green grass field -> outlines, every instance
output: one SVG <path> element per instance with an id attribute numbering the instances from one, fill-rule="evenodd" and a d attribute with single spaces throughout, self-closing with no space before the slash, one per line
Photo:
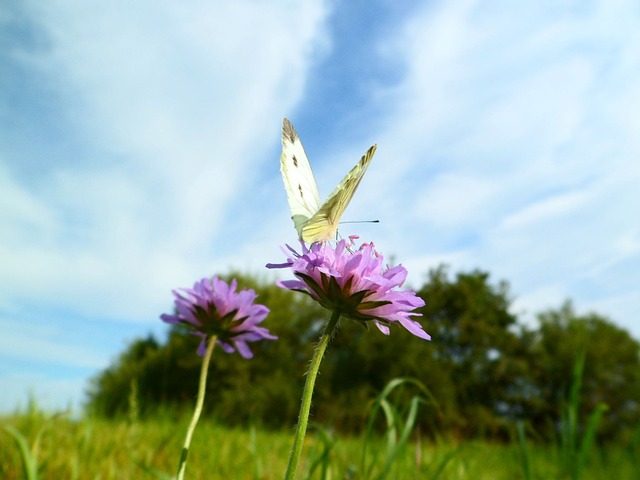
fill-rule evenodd
<path id="1" fill-rule="evenodd" d="M 10 415 L 1 419 L 1 425 L 15 428 L 26 441 L 37 466 L 38 479 L 131 479 L 160 478 L 153 474 L 154 470 L 174 475 L 188 419 L 173 419 L 168 415 L 149 421 L 112 421 L 89 419 L 75 421 L 63 416 L 50 417 L 38 412 Z M 530 469 L 527 477 L 523 464 L 523 457 L 517 440 L 510 444 L 434 442 L 417 441 L 414 431 L 413 440 L 398 453 L 386 478 L 457 479 L 492 480 L 572 478 L 560 473 L 558 447 L 528 445 Z M 222 427 L 204 419 L 196 429 L 190 454 L 186 479 L 281 479 L 285 471 L 293 430 L 274 432 L 257 429 L 232 429 Z M 369 443 L 366 465 L 374 467 L 364 476 L 361 461 L 363 438 L 332 437 L 312 429 L 307 439 L 298 478 L 337 479 L 379 478 L 383 467 L 386 445 L 382 439 Z M 629 448 L 611 447 L 604 449 L 593 449 L 580 479 L 640 479 L 640 469 L 634 456 L 640 453 Z M 0 432 L 0 478 L 10 480 L 27 478 L 16 436 L 4 428 Z M 317 467 L 310 478 L 309 473 L 315 463 Z"/>

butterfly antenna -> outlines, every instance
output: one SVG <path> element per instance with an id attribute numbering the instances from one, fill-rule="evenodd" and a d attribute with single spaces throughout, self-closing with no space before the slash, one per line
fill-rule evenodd
<path id="1" fill-rule="evenodd" d="M 339 222 L 340 224 L 355 223 L 380 223 L 380 220 L 363 220 L 361 221 L 343 221 Z"/>

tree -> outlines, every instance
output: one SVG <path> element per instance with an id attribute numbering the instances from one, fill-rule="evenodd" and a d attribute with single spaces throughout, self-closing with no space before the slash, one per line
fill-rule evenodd
<path id="1" fill-rule="evenodd" d="M 508 418 L 513 400 L 513 385 L 525 367 L 517 356 L 522 347 L 517 331 L 516 317 L 509 312 L 510 301 L 508 284 L 503 281 L 494 286 L 489 283 L 489 274 L 478 270 L 467 273 L 458 273 L 454 280 L 450 280 L 446 268 L 442 266 L 430 272 L 428 283 L 418 292 L 427 305 L 421 310 L 433 340 L 431 358 L 421 361 L 427 371 L 421 375 L 443 407 L 446 421 L 444 427 L 455 431 L 464 436 L 483 434 L 499 434 L 505 430 L 504 418 Z"/>
<path id="2" fill-rule="evenodd" d="M 586 354 L 581 396 L 582 419 L 602 401 L 609 407 L 600 424 L 599 433 L 600 439 L 612 439 L 617 435 L 637 427 L 640 422 L 640 344 L 624 330 L 616 326 L 606 318 L 595 313 L 578 315 L 568 300 L 559 309 L 542 312 L 537 316 L 540 324 L 530 348 L 530 383 L 534 385 L 532 398 L 527 407 L 527 416 L 539 432 L 550 425 L 556 425 L 560 415 L 559 407 L 567 396 L 571 383 L 573 366 L 578 355 L 582 352 Z"/>
<path id="3" fill-rule="evenodd" d="M 390 336 L 345 319 L 327 351 L 315 389 L 313 405 L 314 421 L 348 432 L 357 432 L 364 426 L 368 403 L 395 377 L 413 377 L 427 386 L 438 403 L 421 407 L 420 428 L 431 434 L 450 434 L 464 438 L 480 435 L 504 439 L 510 432 L 514 420 L 527 419 L 538 432 L 554 432 L 560 417 L 560 407 L 566 398 L 577 353 L 584 349 L 586 356 L 581 405 L 584 414 L 603 401 L 610 407 L 601 424 L 601 438 L 609 439 L 640 424 L 640 346 L 628 333 L 597 314 L 576 315 L 570 303 L 539 314 L 539 327 L 531 330 L 518 324 L 515 316 L 509 312 L 510 300 L 507 282 L 491 283 L 489 274 L 478 270 L 449 276 L 445 266 L 430 271 L 426 283 L 416 292 L 427 302 L 417 318 L 432 337 L 431 343 L 417 338 L 401 328 L 392 328 Z M 280 340 L 250 344 L 255 356 L 251 361 L 216 350 L 210 369 L 205 413 L 227 424 L 258 423 L 268 427 L 285 428 L 295 425 L 306 369 L 315 344 L 330 313 L 305 296 L 246 275 L 235 275 L 241 287 L 255 288 L 259 300 L 272 310 L 265 324 Z M 164 344 L 151 337 L 133 342 L 110 367 L 94 378 L 89 392 L 89 411 L 108 416 L 128 414 L 134 406 L 144 415 L 159 409 L 192 410 L 201 361 L 195 352 L 199 339 L 179 329 L 172 329 Z M 404 392 L 408 399 L 416 392 Z"/>
<path id="4" fill-rule="evenodd" d="M 250 345 L 255 359 L 246 360 L 235 354 L 229 355 L 219 350 L 214 352 L 214 358 L 210 365 L 205 412 L 229 424 L 239 424 L 257 420 L 267 426 L 293 425 L 297 419 L 299 397 L 304 381 L 304 372 L 313 348 L 312 340 L 324 314 L 322 309 L 305 297 L 245 275 L 236 274 L 240 288 L 254 288 L 259 296 L 258 301 L 269 306 L 271 313 L 265 324 L 280 340 L 275 342 L 257 342 Z M 188 410 L 192 408 L 197 389 L 201 360 L 195 353 L 200 338 L 187 334 L 182 328 L 171 328 L 168 333 L 166 343 L 162 345 L 152 337 L 134 342 L 110 367 L 92 379 L 88 394 L 87 410 L 92 413 L 109 417 L 127 414 L 130 408 L 131 391 L 134 385 L 138 396 L 136 400 L 141 414 L 152 414 L 158 410 Z"/>

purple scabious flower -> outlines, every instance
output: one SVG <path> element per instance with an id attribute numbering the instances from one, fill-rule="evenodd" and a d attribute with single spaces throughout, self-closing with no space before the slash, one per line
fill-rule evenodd
<path id="1" fill-rule="evenodd" d="M 246 343 L 267 339 L 274 340 L 278 337 L 271 335 L 266 328 L 257 326 L 268 316 L 269 310 L 266 306 L 253 303 L 257 296 L 253 290 L 242 290 L 236 293 L 237 283 L 234 278 L 230 285 L 215 276 L 211 279 L 205 278 L 195 283 L 192 289 L 180 289 L 185 295 L 174 290 L 176 315 L 164 314 L 159 317 L 165 322 L 172 324 L 183 324 L 189 327 L 192 333 L 203 338 L 196 352 L 201 356 L 205 354 L 207 337 L 216 336 L 218 344 L 228 353 L 232 353 L 237 350 L 244 358 L 252 358 L 253 354 Z"/>
<path id="2" fill-rule="evenodd" d="M 414 335 L 427 340 L 431 338 L 411 316 L 420 316 L 414 309 L 424 306 L 424 301 L 411 290 L 397 290 L 404 282 L 408 272 L 402 265 L 383 268 L 383 257 L 374 248 L 373 243 L 364 243 L 355 252 L 351 249 L 354 237 L 350 237 L 350 241 L 340 240 L 334 248 L 330 243 L 315 243 L 308 247 L 302 241 L 302 254 L 287 245 L 291 255 L 285 252 L 288 257 L 287 262 L 282 264 L 268 264 L 266 268 L 291 268 L 297 280 L 276 281 L 280 287 L 308 294 L 324 307 L 341 315 L 362 323 L 372 321 L 382 333 L 389 335 L 389 324 L 398 323 Z"/>

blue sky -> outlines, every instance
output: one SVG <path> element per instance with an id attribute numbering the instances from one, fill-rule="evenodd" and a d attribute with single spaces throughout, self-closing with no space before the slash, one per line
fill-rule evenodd
<path id="1" fill-rule="evenodd" d="M 279 171 L 281 121 L 285 115 L 295 124 L 314 168 L 321 195 L 327 195 L 372 143 L 378 143 L 378 153 L 343 219 L 379 219 L 382 223 L 350 225 L 342 234 L 357 233 L 410 269 L 409 284 L 420 287 L 429 269 L 445 262 L 455 271 L 479 268 L 511 283 L 514 312 L 530 323 L 535 313 L 572 298 L 579 312 L 601 312 L 639 338 L 640 226 L 640 6 L 635 0 L 508 2 L 464 1 L 281 1 L 89 2 L 10 0 L 0 6 L 0 362 L 0 411 L 25 404 L 30 391 L 48 409 L 80 405 L 88 378 L 105 368 L 135 337 L 166 331 L 158 316 L 171 309 L 171 289 L 232 269 L 265 275 L 264 263 L 282 260 L 279 245 L 296 240 Z"/>

